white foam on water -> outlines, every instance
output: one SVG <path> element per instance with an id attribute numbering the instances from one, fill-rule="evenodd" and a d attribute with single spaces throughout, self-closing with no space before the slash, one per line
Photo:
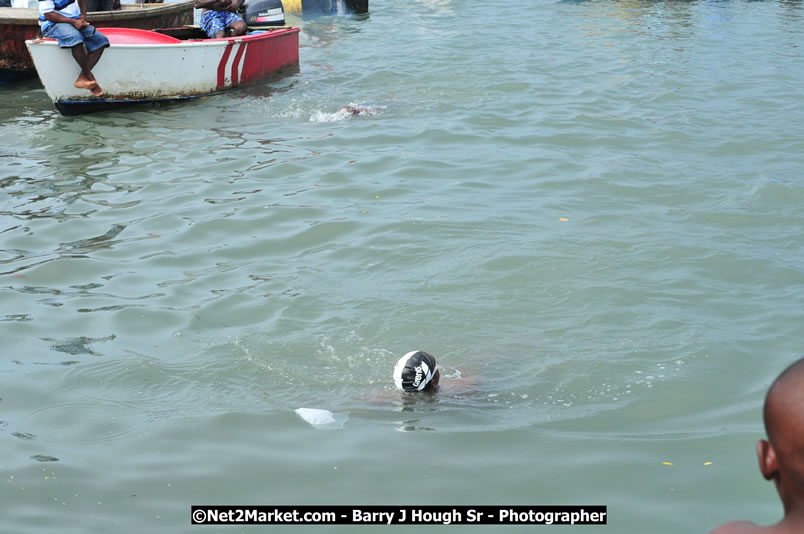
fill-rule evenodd
<path id="1" fill-rule="evenodd" d="M 363 105 L 354 103 L 350 103 L 334 112 L 326 112 L 319 110 L 314 111 L 308 121 L 323 123 L 344 121 L 356 117 L 374 116 L 380 113 L 385 108 L 382 106 Z"/>

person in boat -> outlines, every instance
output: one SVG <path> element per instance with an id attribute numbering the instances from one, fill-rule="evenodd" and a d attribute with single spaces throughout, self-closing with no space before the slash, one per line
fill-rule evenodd
<path id="1" fill-rule="evenodd" d="M 93 68 L 99 60 L 105 48 L 109 46 L 109 41 L 103 34 L 99 32 L 86 20 L 87 0 L 58 0 L 58 8 L 53 0 L 39 0 L 39 21 L 41 34 L 45 37 L 56 39 L 61 48 L 70 48 L 74 59 L 82 70 L 74 83 L 75 87 L 89 90 L 93 96 L 103 96 L 102 90 L 92 73 Z"/>
<path id="2" fill-rule="evenodd" d="M 768 390 L 764 403 L 763 418 L 768 440 L 761 440 L 756 444 L 760 471 L 765 479 L 773 481 L 783 506 L 784 516 L 778 523 L 768 526 L 759 526 L 749 521 L 735 521 L 724 524 L 713 530 L 711 534 L 791 534 L 804 532 L 804 357 L 792 364 L 777 377 Z"/>
<path id="3" fill-rule="evenodd" d="M 194 6 L 198 9 L 204 9 L 199 22 L 202 29 L 210 38 L 219 38 L 243 35 L 248 31 L 247 25 L 241 16 L 237 14 L 238 9 L 242 6 L 245 0 L 194 0 Z"/>

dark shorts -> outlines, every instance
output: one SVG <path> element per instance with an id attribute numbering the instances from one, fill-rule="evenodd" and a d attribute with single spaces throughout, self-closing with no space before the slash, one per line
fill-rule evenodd
<path id="1" fill-rule="evenodd" d="M 202 15 L 199 21 L 199 25 L 207 34 L 210 38 L 214 38 L 217 32 L 222 31 L 228 28 L 237 21 L 243 21 L 242 17 L 234 13 L 226 11 L 205 11 Z"/>
<path id="2" fill-rule="evenodd" d="M 45 28 L 42 32 L 43 36 L 57 40 L 61 48 L 71 48 L 79 44 L 85 44 L 88 52 L 90 53 L 109 45 L 109 41 L 105 36 L 90 25 L 79 31 L 72 24 L 66 23 L 53 23 Z"/>

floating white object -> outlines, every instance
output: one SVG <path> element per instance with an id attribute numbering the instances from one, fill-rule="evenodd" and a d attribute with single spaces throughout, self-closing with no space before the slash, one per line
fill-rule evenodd
<path id="1" fill-rule="evenodd" d="M 336 415 L 327 410 L 308 408 L 298 408 L 294 412 L 311 425 L 317 428 L 339 428 L 343 426 L 348 419 L 348 417 L 344 415 Z"/>

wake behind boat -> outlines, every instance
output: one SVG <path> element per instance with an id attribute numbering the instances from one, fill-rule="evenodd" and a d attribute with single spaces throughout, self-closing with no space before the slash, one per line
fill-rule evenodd
<path id="1" fill-rule="evenodd" d="M 76 115 L 133 104 L 154 103 L 191 99 L 250 83 L 299 64 L 299 28 L 282 28 L 259 31 L 242 36 L 216 39 L 201 38 L 203 34 L 194 27 L 169 30 L 150 31 L 126 28 L 105 28 L 101 30 L 109 39 L 110 45 L 92 71 L 104 90 L 103 96 L 93 97 L 87 90 L 74 87 L 73 83 L 80 71 L 69 49 L 61 49 L 54 39 L 37 39 L 25 41 L 48 96 L 63 115 Z"/>

